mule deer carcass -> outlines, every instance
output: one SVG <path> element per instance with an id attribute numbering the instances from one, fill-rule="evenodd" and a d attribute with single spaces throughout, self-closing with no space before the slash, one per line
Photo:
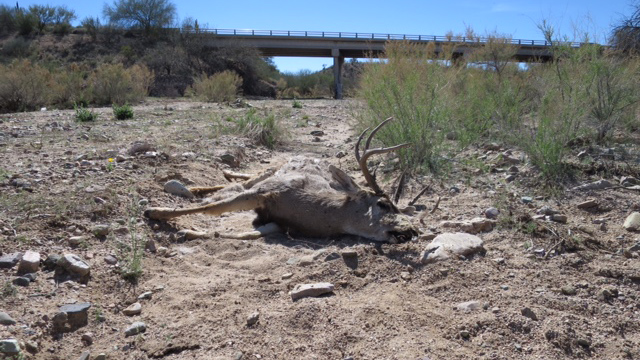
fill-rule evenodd
<path id="1" fill-rule="evenodd" d="M 216 191 L 214 202 L 193 208 L 148 208 L 144 215 L 151 219 L 164 220 L 188 214 L 202 213 L 216 215 L 234 211 L 255 210 L 258 215 L 257 224 L 262 224 L 252 233 L 225 235 L 225 237 L 242 238 L 256 238 L 278 231 L 282 231 L 316 238 L 347 234 L 359 236 L 377 241 L 397 242 L 409 240 L 418 234 L 409 217 L 401 212 L 398 208 L 381 189 L 367 168 L 367 159 L 372 155 L 390 152 L 410 145 L 405 144 L 384 148 L 369 149 L 372 138 L 378 130 L 388 122 L 391 118 L 384 121 L 373 130 L 366 141 L 364 151 L 360 154 L 359 146 L 368 129 L 361 134 L 355 146 L 355 154 L 365 179 L 372 190 L 366 190 L 357 185 L 345 172 L 323 160 L 314 159 L 300 156 L 294 157 L 281 167 L 268 170 L 260 175 L 252 178 L 243 177 L 247 181 L 227 186 L 189 188 L 194 193 L 198 195 Z"/>

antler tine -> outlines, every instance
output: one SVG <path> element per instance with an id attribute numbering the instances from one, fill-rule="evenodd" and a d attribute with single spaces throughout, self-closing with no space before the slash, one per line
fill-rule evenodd
<path id="1" fill-rule="evenodd" d="M 360 155 L 359 146 L 366 133 L 370 128 L 370 127 L 364 130 L 359 137 L 357 142 L 355 146 L 355 156 L 357 161 L 360 162 Z M 366 152 L 366 149 L 365 150 Z"/>
<path id="2" fill-rule="evenodd" d="M 393 117 L 389 117 L 378 125 L 379 126 L 376 126 L 370 134 L 366 142 L 365 147 L 365 151 L 369 149 L 370 143 L 376 133 L 384 126 L 390 121 L 393 120 Z M 363 132 L 363 134 L 361 136 L 365 134 Z"/>
<path id="3" fill-rule="evenodd" d="M 403 148 L 407 147 L 411 145 L 411 142 L 402 144 L 386 148 L 381 148 L 369 149 L 365 150 L 358 162 L 362 171 L 366 181 L 369 185 L 374 191 L 378 195 L 383 195 L 384 193 L 381 189 L 376 182 L 374 177 L 371 175 L 367 166 L 367 159 L 371 156 L 375 154 L 381 154 L 391 152 Z"/>

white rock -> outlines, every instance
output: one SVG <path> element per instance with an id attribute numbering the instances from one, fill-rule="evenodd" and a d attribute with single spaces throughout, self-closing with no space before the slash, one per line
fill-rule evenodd
<path id="1" fill-rule="evenodd" d="M 22 274 L 33 273 L 37 272 L 39 270 L 40 260 L 40 253 L 28 250 L 24 254 L 21 259 L 18 266 L 18 273 Z"/>
<path id="2" fill-rule="evenodd" d="M 421 255 L 421 260 L 423 264 L 431 263 L 448 259 L 452 256 L 468 256 L 485 251 L 483 247 L 483 241 L 477 236 L 465 233 L 446 233 L 439 235 L 429 244 L 427 246 Z"/>
<path id="3" fill-rule="evenodd" d="M 623 225 L 624 228 L 629 231 L 635 231 L 640 229 L 640 212 L 634 212 L 628 216 L 625 221 Z"/>
<path id="4" fill-rule="evenodd" d="M 164 186 L 164 190 L 165 192 L 190 199 L 194 197 L 193 193 L 190 192 L 187 187 L 177 180 L 169 180 Z"/>
<path id="5" fill-rule="evenodd" d="M 289 293 L 293 301 L 306 297 L 316 297 L 328 293 L 333 292 L 334 288 L 334 285 L 330 283 L 317 283 L 313 284 L 299 284 L 294 287 Z"/>
<path id="6" fill-rule="evenodd" d="M 89 274 L 90 270 L 90 266 L 78 256 L 73 254 L 66 254 L 58 261 L 58 265 L 62 267 L 71 273 L 76 274 L 82 276 Z"/>
<path id="7" fill-rule="evenodd" d="M 141 313 L 142 307 L 140 303 L 136 302 L 135 302 L 123 310 L 122 311 L 123 314 L 128 316 L 132 316 L 137 315 Z"/>

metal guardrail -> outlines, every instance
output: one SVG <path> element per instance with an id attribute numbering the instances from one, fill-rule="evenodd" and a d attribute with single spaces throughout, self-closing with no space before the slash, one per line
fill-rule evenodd
<path id="1" fill-rule="evenodd" d="M 478 44 L 487 43 L 495 39 L 482 37 L 472 38 L 453 36 L 416 35 L 398 34 L 367 33 L 349 32 L 302 31 L 278 30 L 231 29 L 201 29 L 195 30 L 185 29 L 181 29 L 182 32 L 187 33 L 210 34 L 226 36 L 258 36 L 310 38 L 345 39 L 372 40 L 408 40 L 412 41 L 461 43 Z M 549 42 L 545 40 L 507 39 L 506 43 L 516 45 L 543 46 L 549 46 L 561 44 L 573 47 L 579 47 L 585 44 L 580 42 Z"/>

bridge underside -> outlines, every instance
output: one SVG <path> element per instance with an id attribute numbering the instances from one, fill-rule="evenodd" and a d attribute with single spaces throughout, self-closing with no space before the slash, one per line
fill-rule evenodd
<path id="1" fill-rule="evenodd" d="M 209 45 L 215 47 L 253 47 L 259 50 L 263 56 L 270 57 L 280 56 L 285 57 L 330 57 L 334 59 L 335 93 L 336 100 L 342 98 L 342 85 L 341 80 L 342 66 L 345 58 L 366 58 L 384 56 L 384 50 L 387 40 L 381 39 L 328 38 L 324 37 L 302 37 L 222 35 L 206 34 L 207 38 L 210 39 Z M 520 44 L 513 60 L 519 62 L 545 62 L 552 59 L 552 55 L 548 47 Z M 454 58 L 464 56 L 477 48 L 477 44 L 463 44 L 456 47 L 453 54 Z M 435 41 L 435 50 L 437 54 L 442 50 L 443 41 Z M 424 41 L 410 41 L 414 43 L 434 43 L 425 39 Z"/>

